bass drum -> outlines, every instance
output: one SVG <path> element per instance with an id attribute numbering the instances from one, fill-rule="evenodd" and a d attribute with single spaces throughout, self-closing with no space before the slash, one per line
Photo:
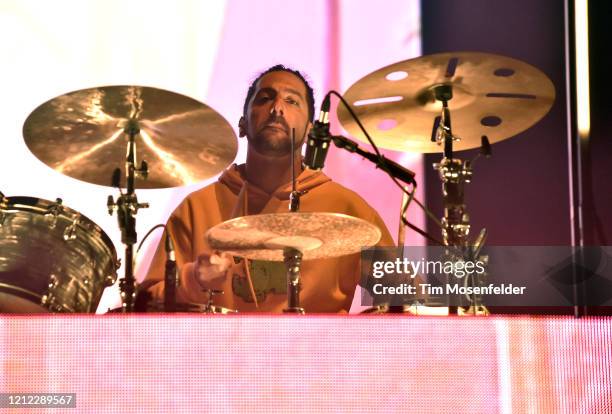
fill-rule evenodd
<path id="1" fill-rule="evenodd" d="M 116 250 L 107 235 L 93 222 L 79 213 L 63 205 L 60 198 L 56 202 L 30 197 L 4 197 L 0 195 L 0 313 L 46 313 L 50 312 L 95 313 L 104 289 L 115 282 L 118 265 Z"/>

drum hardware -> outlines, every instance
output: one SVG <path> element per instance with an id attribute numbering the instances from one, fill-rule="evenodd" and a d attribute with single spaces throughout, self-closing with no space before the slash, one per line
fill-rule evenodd
<path id="1" fill-rule="evenodd" d="M 283 250 L 284 262 L 287 273 L 287 308 L 283 309 L 284 313 L 304 314 L 306 312 L 300 306 L 299 294 L 301 289 L 300 278 L 300 270 L 302 254 L 297 248 L 285 247 Z M 290 148 L 291 152 L 290 162 L 290 166 L 292 178 L 292 189 L 289 200 L 289 211 L 294 213 L 298 212 L 300 204 L 300 193 L 296 188 L 295 165 L 295 129 L 292 128 L 291 144 Z"/>
<path id="2" fill-rule="evenodd" d="M 470 183 L 473 173 L 472 162 L 455 158 L 453 154 L 453 145 L 462 139 L 452 134 L 451 119 L 448 103 L 453 97 L 453 87 L 448 84 L 433 86 L 433 93 L 437 101 L 441 102 L 442 106 L 439 121 L 434 121 L 432 137 L 438 145 L 443 145 L 443 157 L 440 163 L 435 163 L 433 167 L 438 171 L 442 186 L 444 210 L 444 216 L 441 221 L 443 239 L 445 246 L 452 246 L 460 250 L 460 255 L 447 249 L 446 256 L 453 261 L 461 260 L 470 261 L 476 261 L 481 259 L 474 255 L 474 249 L 470 244 L 468 238 L 470 230 L 470 219 L 464 197 L 464 187 L 466 183 Z M 480 295 L 474 295 L 468 299 L 471 303 L 469 307 L 474 315 L 489 315 Z M 481 139 L 481 153 L 487 157 L 491 156 L 490 147 L 487 136 L 483 135 Z M 478 279 L 473 275 L 464 279 L 465 284 L 474 286 L 479 284 L 487 275 L 479 275 Z M 467 311 L 458 306 L 457 314 L 466 315 Z M 484 234 L 481 230 L 480 243 L 484 242 Z M 482 245 L 477 249 L 480 253 Z"/>
<path id="3" fill-rule="evenodd" d="M 50 295 L 46 295 L 41 298 L 41 305 L 42 305 L 50 311 L 48 312 L 55 313 L 61 313 L 63 310 L 62 306 L 58 304 L 54 296 Z"/>
<path id="4" fill-rule="evenodd" d="M 80 214 L 77 213 L 74 218 L 72 224 L 65 229 L 63 233 L 63 239 L 66 241 L 71 241 L 76 239 L 76 227 L 78 222 L 80 218 Z"/>
<path id="5" fill-rule="evenodd" d="M 127 151 L 125 164 L 126 174 L 126 189 L 125 193 L 121 190 L 120 181 L 121 174 L 118 168 L 112 173 L 112 185 L 117 188 L 120 194 L 115 202 L 112 195 L 108 196 L 107 203 L 109 214 L 117 213 L 118 224 L 121 234 L 121 240 L 125 247 L 125 272 L 124 277 L 120 282 L 120 289 L 124 312 L 133 312 L 136 295 L 136 281 L 134 275 L 134 246 L 137 242 L 136 221 L 136 215 L 139 209 L 149 207 L 149 203 L 139 203 L 136 195 L 134 182 L 136 177 L 146 179 L 148 175 L 147 163 L 143 160 L 140 168 L 136 168 L 136 146 L 135 137 L 141 132 L 136 119 L 132 118 L 125 124 L 124 133 L 128 136 Z"/>
<path id="6" fill-rule="evenodd" d="M 300 283 L 300 267 L 303 254 L 297 249 L 290 247 L 283 248 L 284 261 L 287 272 L 287 293 L 288 297 L 287 304 L 288 302 L 287 308 L 283 309 L 283 313 L 305 314 L 304 309 L 300 305 L 299 293 L 301 288 Z"/>
<path id="7" fill-rule="evenodd" d="M 237 313 L 236 311 L 232 311 L 228 309 L 219 307 L 213 304 L 213 299 L 214 295 L 220 295 L 224 294 L 224 290 L 210 289 L 205 289 L 204 292 L 208 294 L 208 298 L 207 302 L 204 306 L 200 308 L 199 312 L 207 314 L 226 313 Z M 218 310 L 223 309 L 227 311 L 220 311 Z"/>
<path id="8" fill-rule="evenodd" d="M 0 229 L 4 224 L 4 222 L 6 218 L 6 214 L 4 212 L 8 207 L 9 199 L 5 197 L 3 193 L 0 190 Z"/>
<path id="9" fill-rule="evenodd" d="M 400 210 L 400 217 L 398 227 L 398 232 L 397 243 L 399 250 L 400 257 L 404 257 L 405 239 L 405 231 L 407 219 L 406 218 L 408 207 L 414 196 L 414 190 L 411 192 L 407 186 L 403 186 L 403 190 L 401 203 Z M 386 311 L 382 313 L 394 313 L 395 310 L 394 307 L 389 308 L 388 305 Z M 402 313 L 405 313 L 408 305 L 404 305 L 401 307 Z M 411 286 L 414 286 L 416 278 L 412 278 L 410 281 Z M 412 268 L 411 273 L 416 273 Z M 376 313 L 381 313 L 379 312 L 373 312 Z"/>
<path id="10" fill-rule="evenodd" d="M 196 311 L 200 313 L 213 314 L 219 314 L 226 315 L 239 313 L 238 311 L 231 309 L 226 308 L 219 306 L 214 305 L 210 306 L 207 306 L 204 308 L 199 307 L 194 305 L 194 309 L 199 309 Z"/>
<path id="11" fill-rule="evenodd" d="M 290 160 L 291 165 L 290 165 L 292 185 L 292 190 L 290 194 L 289 201 L 289 211 L 293 212 L 297 212 L 299 210 L 301 193 L 296 189 L 295 162 L 295 128 L 292 129 L 290 148 L 291 153 Z"/>
<path id="12" fill-rule="evenodd" d="M 210 314 L 234 314 L 239 313 L 235 310 L 209 304 L 183 303 L 177 303 L 174 312 L 177 313 L 187 313 Z M 165 312 L 165 303 L 162 301 L 151 301 L 148 298 L 141 303 L 136 312 L 151 312 L 158 313 Z M 123 313 L 123 308 L 109 309 L 106 312 L 112 314 L 119 313 Z M 139 296 L 143 293 L 139 292 Z"/>
<path id="13" fill-rule="evenodd" d="M 58 280 L 56 274 L 51 274 L 49 277 L 49 281 L 48 286 L 47 293 L 41 297 L 41 305 L 45 306 L 52 312 L 61 312 L 61 307 L 56 300 L 55 294 L 55 290 L 57 289 L 58 284 Z"/>
<path id="14" fill-rule="evenodd" d="M 64 201 L 60 198 L 56 198 L 56 201 L 47 208 L 45 214 L 44 212 L 44 216 L 50 223 L 50 228 L 55 228 L 57 221 L 58 217 L 64 210 L 62 205 Z"/>
<path id="15" fill-rule="evenodd" d="M 164 310 L 167 312 L 174 312 L 176 309 L 176 289 L 178 285 L 177 268 L 174 246 L 170 234 L 166 232 L 165 243 L 166 258 L 164 281 Z M 210 296 L 212 296 L 211 292 Z"/>
<path id="16" fill-rule="evenodd" d="M 174 244 L 165 224 L 158 224 L 150 228 L 141 241 L 136 250 L 136 254 L 138 254 L 144 243 L 155 229 L 162 228 L 166 231 L 164 241 L 164 246 L 167 259 L 166 260 L 164 276 L 164 298 L 163 303 L 165 312 L 177 312 L 176 289 L 179 284 L 179 279 L 177 273 L 177 268 Z M 151 301 L 151 297 L 145 297 L 146 292 L 141 290 L 137 294 L 136 302 L 142 302 L 135 304 L 135 312 L 142 312 L 146 311 L 147 303 Z"/>
<path id="17" fill-rule="evenodd" d="M 451 257 L 487 259 L 480 254 L 486 233 L 482 232 L 472 247 L 469 241 L 470 219 L 464 200 L 464 185 L 472 180 L 474 162 L 480 155 L 491 156 L 490 144 L 509 138 L 525 130 L 540 120 L 551 109 L 555 96 L 554 86 L 548 77 L 536 68 L 523 62 L 502 56 L 473 52 L 456 52 L 430 55 L 395 63 L 370 73 L 352 85 L 344 95 L 346 100 L 354 104 L 354 113 L 350 106 L 338 107 L 338 119 L 350 134 L 365 142 L 373 141 L 365 130 L 373 131 L 374 141 L 382 148 L 411 152 L 429 153 L 438 152 L 443 145 L 443 159 L 434 165 L 442 182 L 444 215 L 440 222 L 415 198 L 416 203 L 442 228 L 443 242 L 438 241 L 432 236 L 410 224 L 405 217 L 406 205 L 402 204 L 399 235 L 403 237 L 401 226 L 405 224 L 434 243 L 447 246 Z M 479 147 L 481 151 L 472 162 L 454 157 L 453 152 Z M 477 297 L 468 310 L 458 309 L 461 313 L 484 314 L 489 313 Z M 459 120 L 451 129 L 450 101 Z M 462 252 L 458 257 L 457 250 Z"/>

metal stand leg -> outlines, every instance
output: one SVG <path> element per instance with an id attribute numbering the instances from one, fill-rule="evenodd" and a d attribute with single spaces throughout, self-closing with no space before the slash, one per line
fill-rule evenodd
<path id="1" fill-rule="evenodd" d="M 442 183 L 444 210 L 444 216 L 441 221 L 443 225 L 443 238 L 445 245 L 456 247 L 464 256 L 459 258 L 454 254 L 450 254 L 452 260 L 465 259 L 473 261 L 479 259 L 473 255 L 474 248 L 468 237 L 470 230 L 470 219 L 464 199 L 464 186 L 471 181 L 473 161 L 464 161 L 453 156 L 453 141 L 460 139 L 452 134 L 450 111 L 447 103 L 452 97 L 452 87 L 448 85 L 439 85 L 434 90 L 436 99 L 442 103 L 442 110 L 439 123 L 434 129 L 432 136 L 437 142 L 444 145 L 443 158 L 439 164 L 434 164 L 434 168 L 438 171 Z M 449 312 L 461 315 L 488 315 L 489 311 L 482 302 L 480 296 L 474 295 L 471 299 L 471 303 L 466 310 L 460 306 L 449 306 Z M 487 137 L 483 135 L 481 153 L 487 156 L 491 155 Z M 480 282 L 474 276 L 465 280 L 467 284 L 473 286 L 478 286 Z M 484 241 L 480 237 L 476 244 L 480 244 Z"/>
<path id="2" fill-rule="evenodd" d="M 120 195 L 115 203 L 112 196 L 108 197 L 107 204 L 108 210 L 111 215 L 116 211 L 118 222 L 122 237 L 122 242 L 125 246 L 125 276 L 120 282 L 121 297 L 123 304 L 123 312 L 128 313 L 133 312 L 136 298 L 136 282 L 133 269 L 134 246 L 137 242 L 136 221 L 136 215 L 139 209 L 149 207 L 148 203 L 139 203 L 135 191 L 134 181 L 136 176 L 146 178 L 148 171 L 147 164 L 143 161 L 140 168 L 136 168 L 136 147 L 135 136 L 141 132 L 136 119 L 129 119 L 124 129 L 124 133 L 128 135 L 127 152 L 125 165 L 126 173 L 126 193 L 121 192 L 120 180 L 121 174 L 120 169 L 115 170 L 112 177 L 112 185 L 119 189 Z"/>
<path id="3" fill-rule="evenodd" d="M 302 257 L 302 253 L 294 248 L 284 248 L 284 260 L 287 271 L 287 289 L 288 307 L 282 311 L 285 313 L 305 314 L 304 309 L 300 307 L 299 295 L 300 287 L 300 268 Z"/>

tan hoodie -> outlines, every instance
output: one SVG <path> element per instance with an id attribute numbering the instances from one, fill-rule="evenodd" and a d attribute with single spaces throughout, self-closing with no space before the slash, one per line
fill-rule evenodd
<path id="1" fill-rule="evenodd" d="M 180 272 L 180 285 L 177 291 L 177 301 L 187 303 L 204 303 L 209 299 L 194 276 L 193 263 L 201 253 L 212 253 L 205 237 L 206 231 L 215 225 L 235 217 L 251 214 L 288 213 L 288 202 L 291 189 L 291 182 L 279 188 L 271 195 L 243 179 L 244 166 L 233 165 L 224 172 L 217 182 L 189 195 L 172 214 L 167 225 L 175 243 L 177 262 Z M 360 275 L 360 264 L 359 253 L 338 258 L 302 261 L 300 303 L 307 312 L 340 312 L 349 310 Z M 286 277 L 283 263 L 274 262 L 252 261 L 249 267 L 258 306 L 254 302 L 246 275 L 244 262 L 238 263 L 229 270 L 224 281 L 213 287 L 222 289 L 225 293 L 214 298 L 215 305 L 244 312 L 281 312 L 286 306 Z M 345 214 L 363 219 L 378 226 L 382 235 L 379 246 L 393 246 L 392 238 L 378 214 L 357 194 L 334 182 L 323 173 L 306 169 L 296 179 L 297 190 L 303 193 L 300 200 L 300 212 L 328 212 Z M 163 282 L 166 257 L 163 242 L 158 247 L 147 275 L 141 287 L 149 290 L 158 301 L 163 299 Z"/>

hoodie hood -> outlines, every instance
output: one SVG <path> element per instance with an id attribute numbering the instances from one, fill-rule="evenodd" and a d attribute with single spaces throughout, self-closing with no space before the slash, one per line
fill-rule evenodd
<path id="1" fill-rule="evenodd" d="M 234 194 L 239 195 L 243 189 L 245 183 L 248 183 L 249 197 L 261 197 L 267 199 L 274 197 L 280 200 L 288 200 L 292 189 L 292 183 L 288 183 L 278 188 L 271 194 L 267 193 L 253 184 L 247 181 L 244 177 L 245 164 L 238 165 L 234 164 L 226 169 L 220 177 L 219 181 L 228 187 Z M 313 188 L 332 180 L 322 172 L 306 169 L 296 178 L 296 190 L 302 192 L 306 192 Z"/>

